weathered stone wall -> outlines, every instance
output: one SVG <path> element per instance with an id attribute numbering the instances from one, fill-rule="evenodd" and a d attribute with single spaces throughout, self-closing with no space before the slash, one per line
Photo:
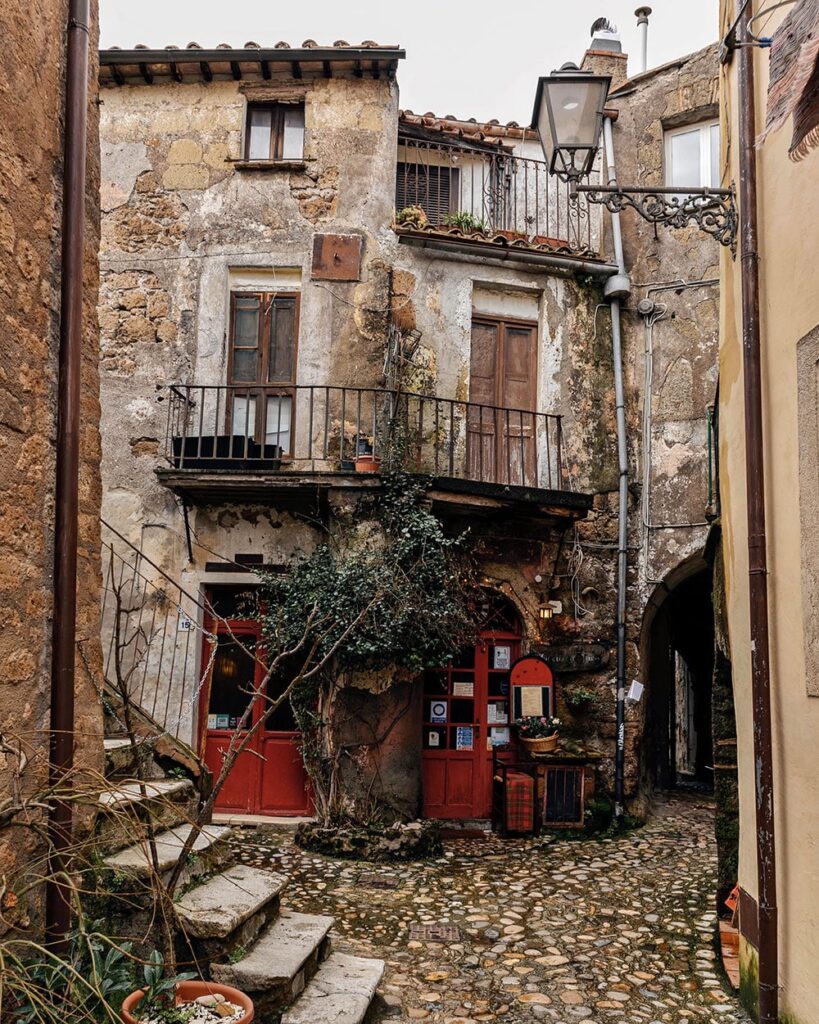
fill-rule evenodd
<path id="1" fill-rule="evenodd" d="M 47 772 L 50 671 L 51 595 L 53 560 L 57 356 L 59 333 L 62 125 L 65 59 L 64 45 L 68 3 L 58 0 L 36 3 L 6 0 L 0 9 L 0 34 L 5 49 L 0 71 L 0 308 L 2 312 L 0 355 L 0 562 L 0 733 L 15 747 L 19 740 L 31 761 L 23 777 L 23 792 L 30 795 L 44 780 Z M 102 768 L 102 714 L 94 679 L 99 670 L 99 419 L 96 312 L 99 172 L 96 91 L 96 3 L 92 3 L 86 236 L 84 346 L 82 373 L 78 636 L 76 723 L 76 762 L 79 768 Z M 14 889 L 23 888 L 16 871 L 34 861 L 40 839 L 25 829 L 9 829 L 0 835 L 0 874 Z M 38 887 L 16 906 L 19 924 L 29 917 L 36 928 L 40 912 Z M 19 758 L 0 752 L 0 793 L 9 794 Z M 14 921 L 4 902 L 0 934 Z"/>

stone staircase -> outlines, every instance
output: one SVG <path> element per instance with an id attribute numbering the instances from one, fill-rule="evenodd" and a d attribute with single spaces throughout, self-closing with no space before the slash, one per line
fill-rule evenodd
<path id="1" fill-rule="evenodd" d="M 332 917 L 299 913 L 280 906 L 288 878 L 267 870 L 235 863 L 228 840 L 230 827 L 210 824 L 203 827 L 184 870 L 175 909 L 186 934 L 178 951 L 181 970 L 191 960 L 206 978 L 242 989 L 253 999 L 259 1024 L 361 1024 L 367 1014 L 384 971 L 384 962 L 331 951 Z M 164 876 L 174 868 L 191 827 L 189 823 L 198 798 L 191 778 L 164 776 L 149 737 L 141 737 L 135 750 L 127 739 L 117 734 L 106 739 L 106 773 L 114 788 L 101 795 L 97 817 L 98 844 L 107 851 L 101 863 L 117 880 L 148 881 L 154 868 L 145 841 L 149 819 L 155 828 L 158 871 Z M 139 757 L 143 766 L 144 788 L 131 775 Z M 134 897 L 129 895 L 129 920 L 133 928 L 139 911 L 134 911 Z"/>

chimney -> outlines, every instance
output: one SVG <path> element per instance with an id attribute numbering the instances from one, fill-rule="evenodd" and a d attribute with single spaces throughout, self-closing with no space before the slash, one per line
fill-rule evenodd
<path id="1" fill-rule="evenodd" d="M 648 63 L 648 31 L 649 17 L 652 12 L 652 8 L 648 6 L 641 6 L 634 11 L 637 19 L 638 30 L 640 34 L 640 45 L 641 49 L 638 73 L 646 72 Z"/>
<path id="2" fill-rule="evenodd" d="M 594 22 L 591 28 L 591 43 L 581 62 L 581 68 L 599 75 L 611 75 L 611 90 L 616 89 L 625 82 L 628 76 L 627 64 L 628 60 L 627 55 L 623 53 L 619 34 L 616 25 L 602 16 Z"/>

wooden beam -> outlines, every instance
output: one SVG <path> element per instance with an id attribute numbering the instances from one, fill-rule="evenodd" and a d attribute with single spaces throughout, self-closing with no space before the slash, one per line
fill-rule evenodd
<path id="1" fill-rule="evenodd" d="M 323 61 L 323 72 L 325 78 L 332 78 L 332 63 L 328 60 Z"/>
<path id="2" fill-rule="evenodd" d="M 154 77 L 147 64 L 143 63 L 140 63 L 139 68 L 142 76 L 145 82 L 149 85 L 153 83 Z"/>
<path id="3" fill-rule="evenodd" d="M 261 63 L 262 77 L 266 80 L 270 80 L 271 74 L 270 63 L 266 60 L 262 60 Z"/>
<path id="4" fill-rule="evenodd" d="M 241 69 L 239 63 L 235 61 L 231 61 L 230 64 L 233 79 L 237 81 L 242 79 L 242 74 Z"/>
<path id="5" fill-rule="evenodd" d="M 111 63 L 111 72 L 116 84 L 121 85 L 125 84 L 125 79 L 122 73 L 117 65 Z"/>
<path id="6" fill-rule="evenodd" d="M 303 78 L 301 67 L 299 62 L 295 60 L 291 62 L 291 69 L 294 79 L 301 79 Z"/>
<path id="7" fill-rule="evenodd" d="M 209 63 L 205 61 L 200 62 L 200 67 L 202 75 L 205 81 L 210 82 L 213 80 L 213 73 Z"/>
<path id="8" fill-rule="evenodd" d="M 371 71 L 373 79 L 379 79 L 381 76 L 379 61 L 375 60 L 372 63 L 372 71 Z"/>
<path id="9" fill-rule="evenodd" d="M 354 75 L 359 78 L 363 78 L 363 73 L 362 64 L 361 60 L 356 60 L 354 64 Z"/>
<path id="10" fill-rule="evenodd" d="M 170 74 L 173 79 L 178 82 L 182 82 L 183 78 L 181 73 L 178 68 L 177 64 L 174 62 L 170 62 Z"/>

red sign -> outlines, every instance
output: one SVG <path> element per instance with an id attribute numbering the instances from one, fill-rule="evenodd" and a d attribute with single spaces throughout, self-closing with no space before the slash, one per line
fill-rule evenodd
<path id="1" fill-rule="evenodd" d="M 512 667 L 510 677 L 511 685 L 516 686 L 526 686 L 530 685 L 545 686 L 553 686 L 553 676 L 550 668 L 543 658 L 537 655 L 528 655 L 518 659 Z"/>

